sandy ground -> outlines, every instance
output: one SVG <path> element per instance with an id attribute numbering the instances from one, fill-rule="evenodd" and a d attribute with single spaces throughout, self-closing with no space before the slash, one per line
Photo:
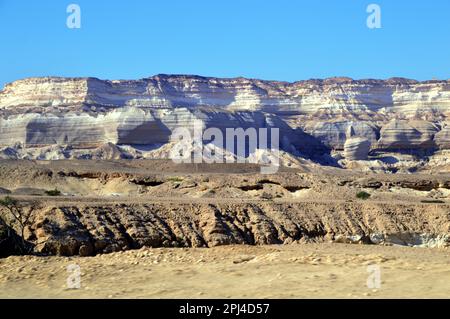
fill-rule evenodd
<path id="1" fill-rule="evenodd" d="M 88 257 L 11 257 L 0 260 L 0 297 L 5 298 L 325 298 L 329 297 L 336 298 L 450 298 L 450 249 L 411 248 L 407 247 L 334 244 L 298 244 L 281 246 L 227 246 L 211 248 L 152 248 Z M 67 272 L 70 265 L 79 265 L 81 273 L 80 289 L 68 289 L 66 281 L 74 276 L 74 272 Z M 370 289 L 367 283 L 377 285 L 377 266 L 380 270 L 380 287 Z"/>

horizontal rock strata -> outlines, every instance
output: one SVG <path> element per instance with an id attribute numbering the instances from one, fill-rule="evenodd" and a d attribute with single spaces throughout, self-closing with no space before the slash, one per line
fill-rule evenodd
<path id="1" fill-rule="evenodd" d="M 0 93 L 0 147 L 43 147 L 55 145 L 64 145 L 77 148 L 96 148 L 108 143 L 119 145 L 158 145 L 166 143 L 176 127 L 191 127 L 194 120 L 200 120 L 205 127 L 217 127 L 223 130 L 228 127 L 279 127 L 282 148 L 294 154 L 318 154 L 322 148 L 342 150 L 347 139 L 346 132 L 349 127 L 353 127 L 355 135 L 367 139 L 371 145 L 371 149 L 394 150 L 429 150 L 450 148 L 448 117 L 450 113 L 450 81 L 419 81 L 397 78 L 385 80 L 354 80 L 347 78 L 335 78 L 301 81 L 292 83 L 240 78 L 226 79 L 179 75 L 159 75 L 134 81 L 109 81 L 92 78 L 59 78 L 53 77 L 24 79 L 8 84 Z"/>
<path id="2" fill-rule="evenodd" d="M 352 137 L 347 139 L 345 144 L 344 147 L 344 158 L 348 160 L 367 160 L 370 149 L 370 143 L 367 139 L 359 137 Z"/>
<path id="3" fill-rule="evenodd" d="M 43 242 L 37 249 L 44 253 L 66 255 L 90 255 L 143 247 L 208 247 L 230 244 L 246 244 L 257 245 L 329 240 L 369 243 L 394 243 L 408 245 L 422 245 L 421 238 L 440 239 L 440 245 L 447 245 L 450 241 L 450 222 L 448 214 L 450 207 L 446 205 L 408 205 L 372 203 L 336 203 L 332 205 L 324 203 L 292 203 L 280 204 L 263 202 L 242 204 L 208 203 L 175 204 L 154 202 L 150 204 L 70 205 L 49 206 L 39 211 L 38 217 L 28 232 L 29 241 Z"/>

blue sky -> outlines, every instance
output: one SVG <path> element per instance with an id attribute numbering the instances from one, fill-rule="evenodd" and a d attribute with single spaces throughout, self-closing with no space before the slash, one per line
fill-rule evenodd
<path id="1" fill-rule="evenodd" d="M 33 76 L 91 76 L 110 79 L 131 79 L 147 77 L 158 73 L 191 74 L 222 77 L 234 77 L 241 76 L 274 80 L 294 81 L 304 79 L 337 76 L 349 76 L 355 78 L 384 78 L 399 76 L 422 80 L 434 78 L 448 79 L 450 67 L 450 0 L 421 1 L 407 0 L 341 0 L 304 1 L 298 0 L 157 0 L 108 1 L 104 0 L 42 0 L 38 1 L 0 0 L 0 86 L 17 79 Z M 366 6 L 375 2 L 381 6 L 382 29 L 369 29 L 366 25 Z M 66 28 L 66 7 L 72 3 L 80 4 L 82 28 L 77 30 Z"/>

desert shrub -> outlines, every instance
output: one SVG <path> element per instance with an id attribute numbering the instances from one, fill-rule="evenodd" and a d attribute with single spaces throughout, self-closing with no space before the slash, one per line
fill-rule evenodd
<path id="1" fill-rule="evenodd" d="M 54 188 L 56 189 L 45 191 L 45 193 L 49 196 L 60 196 L 61 194 L 61 193 L 58 189 Z"/>
<path id="2" fill-rule="evenodd" d="M 357 193 L 356 196 L 358 199 L 367 200 L 369 197 L 370 199 L 371 194 L 368 193 L 364 191 L 361 191 Z"/>

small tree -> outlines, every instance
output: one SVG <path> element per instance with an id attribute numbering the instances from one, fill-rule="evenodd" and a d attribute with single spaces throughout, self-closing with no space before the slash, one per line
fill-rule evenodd
<path id="1" fill-rule="evenodd" d="M 25 238 L 25 231 L 26 227 L 31 225 L 34 221 L 35 212 L 36 204 L 34 203 L 28 208 L 21 204 L 15 199 L 7 196 L 0 200 L 0 204 L 4 209 L 0 210 L 0 218 L 2 222 L 6 227 L 11 229 L 15 229 L 19 237 L 19 242 L 17 246 L 22 253 L 29 253 L 33 249 L 35 245 L 31 245 Z"/>

